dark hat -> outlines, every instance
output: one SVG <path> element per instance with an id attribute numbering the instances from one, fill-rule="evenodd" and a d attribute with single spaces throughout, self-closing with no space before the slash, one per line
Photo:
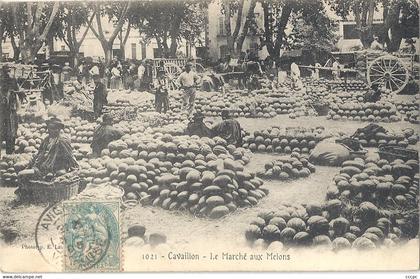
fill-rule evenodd
<path id="1" fill-rule="evenodd" d="M 64 125 L 61 120 L 55 117 L 51 117 L 53 118 L 50 118 L 45 121 L 47 126 L 48 127 L 62 129 L 64 128 Z"/>
<path id="2" fill-rule="evenodd" d="M 224 118 L 229 117 L 230 113 L 230 111 L 226 109 L 224 109 L 223 111 L 222 109 L 221 117 Z"/>
<path id="3" fill-rule="evenodd" d="M 193 119 L 196 120 L 201 120 L 205 118 L 205 117 L 201 111 L 198 111 L 194 114 Z"/>
<path id="4" fill-rule="evenodd" d="M 108 123 L 112 122 L 113 118 L 112 117 L 109 113 L 107 113 L 103 115 L 102 118 L 102 123 Z"/>

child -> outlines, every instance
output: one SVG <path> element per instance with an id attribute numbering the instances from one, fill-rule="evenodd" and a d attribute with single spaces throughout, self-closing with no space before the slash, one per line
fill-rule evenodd
<path id="1" fill-rule="evenodd" d="M 157 74 L 157 78 L 155 86 L 156 91 L 155 94 L 155 107 L 157 112 L 161 113 L 163 108 L 163 113 L 166 113 L 169 108 L 168 84 L 168 82 L 164 69 L 159 69 Z"/>

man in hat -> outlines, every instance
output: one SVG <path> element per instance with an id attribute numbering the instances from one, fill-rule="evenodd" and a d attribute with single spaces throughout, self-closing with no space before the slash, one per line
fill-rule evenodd
<path id="1" fill-rule="evenodd" d="M 55 117 L 46 120 L 48 135 L 41 143 L 38 152 L 31 161 L 30 166 L 35 172 L 35 174 L 42 174 L 55 173 L 58 171 L 65 170 L 67 171 L 73 169 L 78 168 L 78 164 L 73 154 L 73 150 L 70 139 L 62 134 L 61 130 L 65 127 L 61 120 Z"/>
<path id="2" fill-rule="evenodd" d="M 15 78 L 10 76 L 10 70 L 9 66 L 5 65 L 1 68 L 0 85 L 0 93 L 1 91 L 0 100 L 0 133 L 1 131 L 0 137 L 1 141 L 6 140 L 6 153 L 11 154 L 14 152 L 16 135 L 17 135 L 18 125 L 18 117 L 17 113 L 20 107 L 20 103 L 26 99 L 24 92 L 18 92 L 18 86 Z"/>
<path id="3" fill-rule="evenodd" d="M 212 130 L 212 136 L 218 136 L 226 140 L 228 144 L 232 144 L 238 147 L 243 145 L 242 144 L 242 136 L 241 127 L 238 121 L 232 118 L 228 110 L 223 110 L 221 116 L 222 117 L 222 121 L 214 126 L 211 130 Z"/>
<path id="4" fill-rule="evenodd" d="M 71 74 L 73 70 L 70 66 L 70 64 L 69 62 L 65 62 L 65 64 L 62 69 L 61 78 L 61 79 L 63 83 L 69 81 L 70 81 L 71 75 Z"/>
<path id="5" fill-rule="evenodd" d="M 155 90 L 155 107 L 157 112 L 161 113 L 163 108 L 163 113 L 166 113 L 169 108 L 169 91 L 168 93 L 169 86 L 167 77 L 163 65 L 162 67 L 158 67 L 157 72 L 157 78 L 156 78 L 154 86 Z"/>
<path id="6" fill-rule="evenodd" d="M 99 74 L 93 77 L 95 85 L 93 92 L 94 95 L 93 100 L 93 109 L 95 117 L 96 118 L 97 118 L 102 114 L 103 106 L 107 104 L 108 104 L 107 97 L 108 96 L 107 89 L 105 85 L 101 80 Z"/>
<path id="7" fill-rule="evenodd" d="M 379 37 L 375 35 L 374 37 L 373 35 L 373 39 L 374 39 L 372 43 L 371 44 L 370 48 L 373 50 L 381 51 L 383 50 L 383 46 L 379 41 Z"/>
<path id="8" fill-rule="evenodd" d="M 142 90 L 143 88 L 143 79 L 145 71 L 145 60 L 142 60 L 139 65 L 137 69 L 137 79 L 136 84 L 138 85 L 137 88 L 138 90 Z"/>
<path id="9" fill-rule="evenodd" d="M 108 144 L 112 141 L 120 139 L 124 134 L 124 133 L 117 129 L 112 126 L 113 120 L 110 114 L 104 114 L 102 117 L 102 121 L 99 125 L 95 130 L 93 135 L 93 139 L 91 144 L 92 152 L 94 156 L 99 157 L 102 150 L 107 148 Z"/>
<path id="10" fill-rule="evenodd" d="M 192 69 L 192 65 L 191 63 L 187 63 L 183 71 L 178 78 L 177 82 L 181 87 L 183 90 L 183 108 L 187 110 L 189 115 L 191 114 L 194 108 L 194 105 L 196 93 L 196 87 L 199 86 L 200 81 L 201 81 L 199 76 Z"/>
<path id="11" fill-rule="evenodd" d="M 211 137 L 212 135 L 211 131 L 204 122 L 204 115 L 199 111 L 194 114 L 194 115 L 192 119 L 188 124 L 187 129 L 186 127 L 185 133 L 191 136 L 196 135 L 202 137 Z"/>

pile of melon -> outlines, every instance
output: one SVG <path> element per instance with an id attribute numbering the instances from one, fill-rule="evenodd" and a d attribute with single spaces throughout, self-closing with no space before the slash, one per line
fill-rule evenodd
<path id="1" fill-rule="evenodd" d="M 358 140 L 363 147 L 377 147 L 380 145 L 386 144 L 393 145 L 397 145 L 404 148 L 410 145 L 415 145 L 418 141 L 418 136 L 413 129 L 405 129 L 400 132 L 393 133 L 389 131 L 385 132 L 378 132 L 372 136 L 365 135 L 363 132 L 357 135 L 358 136 L 354 138 Z"/>
<path id="2" fill-rule="evenodd" d="M 293 152 L 290 157 L 284 157 L 265 164 L 263 172 L 258 173 L 258 176 L 267 179 L 287 180 L 291 179 L 304 178 L 308 177 L 310 174 L 315 172 L 315 166 L 308 162 L 307 158 L 299 154 L 300 153 Z"/>
<path id="3" fill-rule="evenodd" d="M 154 233 L 146 234 L 146 227 L 140 224 L 136 224 L 130 226 L 127 231 L 127 237 L 124 241 L 123 244 L 125 248 L 140 248 L 147 251 L 149 249 L 158 249 L 163 246 L 167 246 L 167 236 L 162 233 Z"/>
<path id="4" fill-rule="evenodd" d="M 355 91 L 358 90 L 362 90 L 360 91 L 366 90 L 369 88 L 367 84 L 362 80 L 358 79 L 350 79 L 344 80 L 346 79 L 342 78 L 338 80 L 330 80 L 329 83 L 332 89 L 339 89 L 348 91 L 351 90 Z"/>
<path id="5" fill-rule="evenodd" d="M 85 120 L 77 121 L 79 120 L 75 119 L 65 123 L 66 126 L 65 133 L 68 132 L 71 136 L 71 142 L 74 143 L 81 143 L 90 144 L 92 141 L 95 128 L 98 126 L 98 123 L 92 123 Z"/>
<path id="6" fill-rule="evenodd" d="M 397 115 L 397 111 L 395 107 L 389 102 L 365 103 L 347 102 L 349 103 L 337 104 L 333 104 L 330 106 L 330 110 L 327 116 L 327 119 L 338 120 L 352 120 L 356 121 L 383 122 L 396 122 L 402 119 Z"/>
<path id="7" fill-rule="evenodd" d="M 41 143 L 43 138 L 45 138 L 46 134 L 46 124 L 30 123 L 24 123 L 19 126 L 17 131 L 17 135 L 15 143 L 15 151 L 18 153 L 36 153 Z"/>
<path id="8" fill-rule="evenodd" d="M 309 153 L 315 146 L 319 142 L 327 136 L 323 127 L 319 127 L 315 129 L 308 129 L 296 127 L 283 128 L 273 127 L 260 131 L 255 131 L 253 135 L 245 136 L 243 140 L 243 147 L 249 149 L 253 152 L 283 153 L 290 154 L 293 152 L 304 153 Z"/>
<path id="9" fill-rule="evenodd" d="M 405 120 L 411 123 L 415 124 L 419 124 L 420 122 L 419 111 L 409 111 L 411 112 L 407 112 L 404 118 L 404 120 Z"/>
<path id="10" fill-rule="evenodd" d="M 373 204 L 369 202 L 365 202 L 354 208 L 349 208 L 339 200 L 331 200 L 323 204 L 293 205 L 280 205 L 276 211 L 259 213 L 251 222 L 245 232 L 245 237 L 249 245 L 257 249 L 269 249 L 278 250 L 294 248 L 314 247 L 336 251 L 348 249 L 368 250 L 383 246 L 391 247 L 406 240 L 397 223 L 393 222 L 389 212 L 380 210 Z"/>
<path id="11" fill-rule="evenodd" d="M 152 203 L 152 205 L 161 207 L 168 210 L 181 210 L 188 211 L 197 216 L 207 216 L 211 218 L 219 218 L 224 216 L 240 207 L 247 207 L 256 205 L 259 199 L 263 198 L 268 194 L 268 190 L 262 186 L 264 181 L 254 176 L 255 174 L 246 171 L 240 163 L 229 158 L 212 160 L 206 163 L 202 162 L 184 161 L 180 166 L 179 170 L 172 173 L 163 173 L 156 179 L 156 183 L 144 192 L 140 192 L 141 199 L 140 202 L 144 204 Z"/>
<path id="12" fill-rule="evenodd" d="M 408 112 L 415 111 L 419 111 L 419 103 L 418 103 L 414 101 L 398 101 L 400 102 L 396 102 L 396 107 L 399 113 L 403 114 L 407 114 Z"/>
<path id="13" fill-rule="evenodd" d="M 410 204 L 415 204 L 418 199 L 419 190 L 418 185 L 419 176 L 418 172 L 419 168 L 419 164 L 417 160 L 409 160 L 405 161 L 398 159 L 391 162 L 384 159 L 377 160 L 364 160 L 360 158 L 343 162 L 342 167 L 339 174 L 334 177 L 334 181 L 336 185 L 336 189 L 332 188 L 329 193 L 329 198 L 338 198 L 357 204 L 363 201 L 370 201 L 382 206 L 393 206 L 398 205 L 404 207 Z"/>
<path id="14" fill-rule="evenodd" d="M 107 149 L 103 150 L 101 158 L 89 160 L 83 164 L 81 174 L 91 185 L 101 185 L 109 182 L 120 187 L 125 191 L 125 200 L 138 200 L 145 205 L 150 204 L 170 210 L 187 210 L 198 216 L 208 216 L 212 218 L 219 218 L 233 211 L 238 207 L 251 206 L 255 204 L 269 192 L 262 186 L 263 182 L 253 174 L 244 170 L 244 165 L 248 163 L 250 154 L 245 149 L 226 144 L 225 140 L 216 137 L 214 139 L 184 136 L 174 136 L 156 133 L 157 134 L 143 134 L 125 135 L 122 139 L 110 143 Z"/>
<path id="15" fill-rule="evenodd" d="M 12 154 L 10 155 L 6 154 L 2 156 L 0 164 L 0 178 L 2 186 L 11 187 L 15 187 L 17 182 L 17 174 L 26 167 L 29 163 L 32 157 L 31 153 L 26 153 L 22 154 Z"/>

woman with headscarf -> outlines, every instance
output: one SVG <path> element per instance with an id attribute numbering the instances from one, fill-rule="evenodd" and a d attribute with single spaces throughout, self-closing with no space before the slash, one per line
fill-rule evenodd
<path id="1" fill-rule="evenodd" d="M 46 120 L 48 136 L 42 141 L 37 154 L 33 157 L 30 167 L 35 170 L 35 174 L 39 174 L 56 173 L 57 171 L 66 170 L 66 171 L 78 168 L 78 164 L 73 154 L 73 150 L 70 139 L 62 134 L 61 131 L 65 127 L 61 120 L 55 117 Z"/>
<path id="2" fill-rule="evenodd" d="M 102 118 L 102 122 L 100 124 L 95 130 L 93 135 L 92 144 L 91 142 L 92 153 L 96 156 L 100 156 L 102 150 L 107 148 L 108 144 L 112 141 L 120 139 L 124 133 L 117 129 L 112 126 L 113 122 L 112 117 L 108 114 L 104 114 Z"/>
<path id="3" fill-rule="evenodd" d="M 108 104 L 107 97 L 108 96 L 106 87 L 102 82 L 99 75 L 95 75 L 97 76 L 94 76 L 94 80 L 95 86 L 93 92 L 94 95 L 93 100 L 93 108 L 95 117 L 98 118 L 102 113 L 102 112 L 104 105 Z"/>

